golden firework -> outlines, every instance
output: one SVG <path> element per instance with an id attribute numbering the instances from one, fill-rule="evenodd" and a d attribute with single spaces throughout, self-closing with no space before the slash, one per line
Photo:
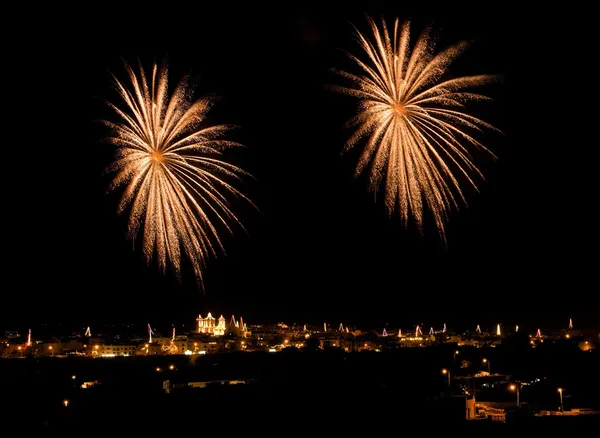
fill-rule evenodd
<path id="1" fill-rule="evenodd" d="M 485 128 L 495 130 L 491 125 L 465 112 L 465 102 L 485 100 L 489 98 L 466 90 L 494 81 L 496 76 L 482 75 L 443 79 L 451 62 L 465 50 L 468 44 L 463 42 L 436 53 L 434 40 L 428 27 L 410 49 L 410 23 L 401 24 L 396 18 L 391 36 L 384 20 L 380 30 L 372 19 L 367 18 L 373 35 L 371 40 L 357 30 L 356 35 L 359 43 L 366 56 L 365 60 L 349 55 L 362 71 L 359 75 L 343 71 L 339 72 L 351 85 L 334 89 L 360 99 L 358 114 L 348 123 L 356 129 L 346 144 L 346 151 L 364 139 L 365 144 L 356 169 L 357 176 L 368 169 L 370 189 L 376 192 L 382 185 L 385 192 L 385 205 L 391 215 L 399 205 L 401 219 L 406 226 L 411 212 L 419 231 L 423 230 L 425 208 L 430 210 L 443 240 L 445 241 L 445 223 L 451 208 L 458 206 L 457 198 L 466 202 L 457 175 L 462 175 L 467 182 L 477 189 L 472 175 L 483 177 L 473 162 L 467 145 L 490 152 L 472 136 L 473 131 L 481 131 Z"/>
<path id="2" fill-rule="evenodd" d="M 206 125 L 205 117 L 214 102 L 210 97 L 192 101 L 193 92 L 188 75 L 182 78 L 170 97 L 168 87 L 168 66 L 155 64 L 149 77 L 140 64 L 138 73 L 125 61 L 128 83 L 123 82 L 113 75 L 113 84 L 122 101 L 123 107 L 107 102 L 108 106 L 119 116 L 119 122 L 103 121 L 112 133 L 106 140 L 117 147 L 116 159 L 107 170 L 115 175 L 109 190 L 125 186 L 117 211 L 122 214 L 129 206 L 128 237 L 132 239 L 142 230 L 144 256 L 149 263 L 156 256 L 160 270 L 164 272 L 169 261 L 178 277 L 181 273 L 182 252 L 188 259 L 201 286 L 207 256 L 216 254 L 215 247 L 224 250 L 217 231 L 218 223 L 231 232 L 230 222 L 241 224 L 230 208 L 226 194 L 247 199 L 226 180 L 239 179 L 245 172 L 222 159 L 223 150 L 239 144 L 222 138 L 232 127 L 225 125 Z"/>

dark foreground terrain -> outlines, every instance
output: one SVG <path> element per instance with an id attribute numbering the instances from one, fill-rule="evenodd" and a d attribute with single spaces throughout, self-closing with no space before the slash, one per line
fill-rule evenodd
<path id="1" fill-rule="evenodd" d="M 539 418 L 530 416 L 505 424 L 485 420 L 465 422 L 462 407 L 440 401 L 437 397 L 448 392 L 446 380 L 439 371 L 447 362 L 447 351 L 431 348 L 382 353 L 345 353 L 338 351 L 263 353 L 232 353 L 209 356 L 138 357 L 106 359 L 69 358 L 17 359 L 0 361 L 0 379 L 3 413 L 9 424 L 24 432 L 55 431 L 65 435 L 87 434 L 160 433 L 258 433 L 264 436 L 296 435 L 303 433 L 357 434 L 378 431 L 431 431 L 460 432 L 470 436 L 504 434 L 512 431 L 532 428 L 540 433 L 599 429 L 600 416 Z M 577 397 L 568 403 L 594 407 L 594 394 L 600 394 L 598 355 L 594 352 L 586 355 L 575 353 L 568 360 L 542 356 L 536 363 L 530 356 L 519 372 L 527 379 L 531 373 L 543 376 L 538 389 L 523 390 L 522 399 L 536 409 L 552 409 L 558 404 L 554 387 L 556 382 L 569 382 L 569 392 Z M 162 387 L 167 380 L 173 385 L 190 382 L 217 382 L 200 389 L 174 389 L 168 394 Z M 475 391 L 484 397 L 507 401 L 514 400 L 514 395 L 501 386 L 496 391 Z M 228 385 L 219 383 L 223 380 L 244 380 L 246 384 Z M 460 384 L 453 383 L 453 395 L 460 393 Z M 85 382 L 100 382 L 84 390 Z M 512 359 L 504 362 L 518 368 Z M 503 363 L 499 356 L 495 363 Z"/>

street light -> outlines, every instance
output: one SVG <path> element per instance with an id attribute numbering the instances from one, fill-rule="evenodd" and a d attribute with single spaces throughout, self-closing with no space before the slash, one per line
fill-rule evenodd
<path id="1" fill-rule="evenodd" d="M 512 391 L 516 391 L 516 392 L 517 400 L 516 398 L 517 403 L 517 407 L 520 407 L 520 383 L 516 384 L 511 384 L 510 386 L 510 390 Z"/>
<path id="2" fill-rule="evenodd" d="M 454 361 L 454 364 L 456 364 L 456 356 L 459 355 L 460 351 L 459 350 L 455 350 L 454 353 L 453 357 Z"/>
<path id="3" fill-rule="evenodd" d="M 482 364 L 487 364 L 488 369 L 488 373 L 491 374 L 491 363 L 487 358 L 483 358 L 482 362 L 484 363 Z"/>
<path id="4" fill-rule="evenodd" d="M 69 403 L 69 400 L 65 400 L 67 399 L 63 400 L 63 405 L 66 407 L 68 407 Z"/>
<path id="5" fill-rule="evenodd" d="M 53 347 L 51 346 L 49 346 L 49 350 L 50 350 L 52 357 L 53 355 Z"/>
<path id="6" fill-rule="evenodd" d="M 442 368 L 442 373 L 443 375 L 447 375 L 447 380 L 448 384 L 449 392 L 451 391 L 451 374 L 450 370 L 444 368 L 443 370 Z"/>
<path id="7" fill-rule="evenodd" d="M 170 370 L 174 370 L 175 366 L 174 368 L 174 365 L 170 365 L 169 368 Z"/>
<path id="8" fill-rule="evenodd" d="M 562 388 L 558 388 L 558 390 L 560 397 L 560 409 L 562 413 L 564 413 L 563 398 L 563 390 Z"/>

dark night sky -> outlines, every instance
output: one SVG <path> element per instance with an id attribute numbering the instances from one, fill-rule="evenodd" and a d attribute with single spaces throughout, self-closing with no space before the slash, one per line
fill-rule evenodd
<path id="1" fill-rule="evenodd" d="M 199 311 L 241 315 L 251 322 L 261 320 L 353 322 L 413 324 L 422 321 L 468 325 L 474 322 L 564 323 L 570 315 L 595 326 L 600 320 L 597 303 L 595 189 L 590 152 L 596 145 L 591 117 L 584 115 L 593 72 L 586 64 L 591 44 L 579 13 L 546 10 L 529 13 L 509 8 L 475 9 L 453 2 L 453 10 L 408 6 L 403 2 L 372 1 L 363 3 L 331 2 L 327 9 L 285 2 L 277 10 L 255 5 L 240 8 L 224 3 L 220 10 L 168 6 L 155 13 L 99 9 L 71 22 L 49 21 L 35 27 L 35 42 L 7 49 L 10 60 L 8 92 L 15 114 L 6 151 L 12 151 L 3 191 L 11 206 L 4 211 L 6 229 L 3 298 L 0 317 L 12 324 L 29 324 L 31 320 L 87 324 L 91 321 L 189 322 Z M 365 30 L 365 15 L 410 18 L 418 29 L 429 22 L 441 30 L 440 45 L 467 38 L 476 42 L 451 70 L 456 74 L 502 73 L 505 83 L 485 89 L 496 101 L 479 112 L 507 133 L 504 137 L 489 135 L 483 138 L 500 159 L 495 163 L 483 155 L 476 157 L 487 177 L 480 194 L 468 193 L 469 205 L 450 219 L 447 250 L 442 249 L 433 229 L 424 236 L 402 228 L 397 217 L 388 218 L 380 204 L 375 204 L 363 180 L 352 180 L 355 154 L 340 155 L 347 132 L 342 125 L 353 113 L 355 101 L 328 91 L 325 84 L 340 83 L 330 68 L 351 67 L 340 50 L 355 50 L 350 22 Z M 109 181 L 101 172 L 111 159 L 111 147 L 97 143 L 103 131 L 91 121 L 108 113 L 94 96 L 112 97 L 107 70 L 122 75 L 120 56 L 133 61 L 138 55 L 146 65 L 167 53 L 173 78 L 189 71 L 200 76 L 199 93 L 216 93 L 222 98 L 212 114 L 216 121 L 240 125 L 234 137 L 248 147 L 228 157 L 257 177 L 243 188 L 262 212 L 239 208 L 249 234 L 239 231 L 226 240 L 227 255 L 209 262 L 205 294 L 197 289 L 188 271 L 180 285 L 172 274 L 162 276 L 144 264 L 139 250 L 125 239 L 125 217 L 116 216 L 116 196 L 104 193 Z"/>

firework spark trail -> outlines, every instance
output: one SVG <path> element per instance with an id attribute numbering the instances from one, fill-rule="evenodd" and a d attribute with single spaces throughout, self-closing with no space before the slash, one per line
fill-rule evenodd
<path id="1" fill-rule="evenodd" d="M 168 91 L 168 66 L 154 63 L 151 76 L 147 77 L 141 65 L 138 73 L 125 61 L 128 83 L 123 82 L 113 75 L 113 84 L 123 103 L 123 107 L 107 102 L 108 106 L 119 116 L 120 122 L 103 121 L 112 133 L 106 140 L 117 147 L 117 158 L 106 170 L 115 175 L 109 189 L 125 186 L 117 211 L 122 214 L 129 206 L 128 237 L 133 239 L 143 229 L 143 252 L 148 263 L 156 255 L 160 271 L 164 272 L 169 262 L 180 278 L 182 252 L 190 261 L 199 284 L 203 282 L 203 272 L 207 258 L 223 248 L 217 230 L 218 223 L 231 232 L 230 222 L 242 225 L 231 209 L 226 195 L 232 195 L 250 201 L 225 180 L 238 179 L 246 172 L 220 158 L 225 149 L 241 145 L 221 138 L 232 128 L 227 125 L 204 126 L 204 120 L 214 101 L 207 97 L 192 102 L 193 89 L 187 76 L 181 79 L 170 98 Z"/>
<path id="2" fill-rule="evenodd" d="M 499 77 L 490 75 L 469 76 L 441 81 L 450 64 L 468 47 L 464 41 L 437 53 L 430 29 L 425 30 L 410 50 L 410 22 L 401 24 L 397 18 L 391 34 L 384 21 L 380 30 L 372 19 L 367 18 L 373 35 L 371 40 L 356 29 L 357 39 L 367 59 L 363 60 L 351 54 L 350 58 L 359 66 L 363 73 L 358 75 L 343 71 L 337 72 L 351 83 L 348 87 L 334 86 L 334 90 L 356 97 L 360 100 L 358 114 L 349 121 L 349 126 L 356 128 L 344 147 L 346 151 L 363 141 L 364 146 L 356 168 L 357 176 L 369 169 L 369 186 L 375 193 L 383 183 L 386 207 L 390 216 L 398 205 L 403 223 L 407 225 L 411 212 L 418 229 L 423 232 L 424 212 L 427 207 L 431 212 L 440 235 L 445 243 L 445 226 L 450 210 L 458 207 L 458 200 L 465 202 L 456 172 L 477 190 L 473 176 L 483 177 L 473 162 L 467 145 L 490 152 L 468 132 L 480 132 L 486 129 L 497 131 L 493 126 L 464 112 L 465 102 L 487 100 L 485 96 L 464 90 L 492 82 Z"/>

